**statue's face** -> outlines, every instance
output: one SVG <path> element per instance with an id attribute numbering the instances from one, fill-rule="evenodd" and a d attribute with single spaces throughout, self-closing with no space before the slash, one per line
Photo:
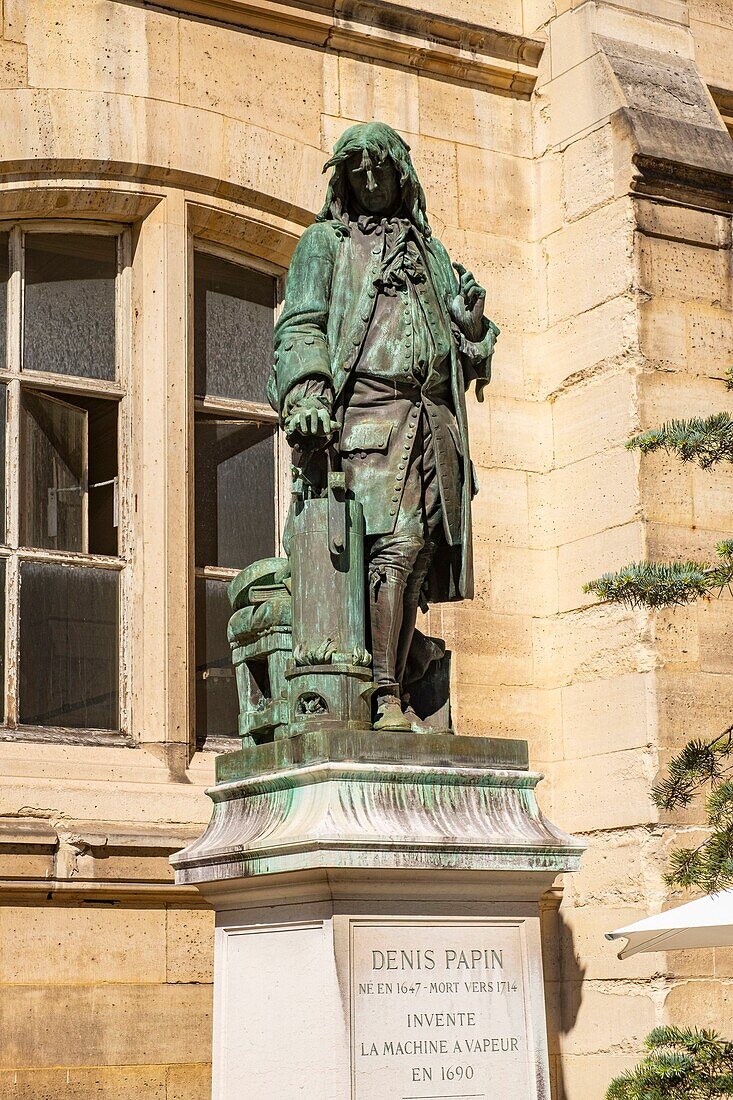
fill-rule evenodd
<path id="1" fill-rule="evenodd" d="M 399 204 L 400 192 L 398 173 L 391 159 L 378 163 L 371 159 L 368 154 L 356 154 L 347 161 L 346 168 L 349 185 L 359 207 L 368 213 L 376 215 L 392 214 Z"/>

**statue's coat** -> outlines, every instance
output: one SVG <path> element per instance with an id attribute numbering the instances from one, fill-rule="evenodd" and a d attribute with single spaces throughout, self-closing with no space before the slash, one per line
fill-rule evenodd
<path id="1" fill-rule="evenodd" d="M 285 304 L 275 332 L 275 363 L 267 396 L 280 414 L 291 388 L 310 379 L 322 379 L 333 392 L 333 411 L 335 419 L 343 426 L 349 378 L 367 339 L 379 339 L 370 326 L 376 294 L 374 281 L 380 274 L 385 235 L 373 235 L 374 249 L 365 254 L 341 222 L 324 219 L 306 230 L 295 251 L 288 274 Z M 451 485 L 441 486 L 446 522 L 446 545 L 436 555 L 428 580 L 428 598 L 432 603 L 472 597 L 473 591 L 471 501 L 476 484 L 470 459 L 465 396 L 466 387 L 473 379 L 486 377 L 497 330 L 484 318 L 483 339 L 472 344 L 459 334 L 448 310 L 459 289 L 446 249 L 433 237 L 415 233 L 415 238 L 436 294 L 439 315 L 427 319 L 434 341 L 450 348 L 450 387 L 457 431 L 454 443 L 462 469 L 457 500 L 451 499 Z M 389 509 L 397 461 L 406 426 L 404 418 L 410 403 L 396 402 L 390 439 L 383 462 L 370 467 L 369 482 L 352 486 L 364 506 L 368 535 L 390 530 L 395 520 Z M 438 416 L 438 432 L 452 428 L 444 414 Z M 436 419 L 430 421 L 435 433 Z"/>

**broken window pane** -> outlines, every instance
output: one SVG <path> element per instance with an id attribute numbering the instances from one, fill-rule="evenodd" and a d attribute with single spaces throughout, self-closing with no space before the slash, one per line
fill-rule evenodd
<path id="1" fill-rule="evenodd" d="M 267 381 L 272 363 L 275 295 L 275 278 L 198 251 L 195 255 L 194 326 L 195 392 L 197 396 L 221 396 L 265 403 Z"/>
<path id="2" fill-rule="evenodd" d="M 118 555 L 118 403 L 112 400 L 74 396 L 73 403 L 86 411 L 88 428 L 88 477 L 87 492 L 88 552 L 92 554 Z"/>
<path id="3" fill-rule="evenodd" d="M 26 562 L 21 565 L 20 605 L 19 720 L 22 724 L 76 728 L 115 730 L 119 728 L 118 681 L 118 573 L 109 570 L 45 563 Z"/>
<path id="4" fill-rule="evenodd" d="M 118 552 L 118 465 L 117 432 L 118 404 L 113 400 L 76 396 L 64 402 L 39 391 L 24 389 L 21 398 L 20 463 L 21 545 L 115 556 Z"/>
<path id="5" fill-rule="evenodd" d="M 81 552 L 86 550 L 87 411 L 65 402 L 31 390 L 22 392 L 20 426 L 20 541 L 22 546 Z"/>
<path id="6" fill-rule="evenodd" d="M 196 664 L 196 736 L 199 747 L 208 736 L 236 736 L 238 729 L 238 703 L 235 674 L 231 658 L 231 652 L 227 639 L 227 624 L 232 613 L 227 594 L 227 581 L 197 577 L 195 582 Z"/>
<path id="7" fill-rule="evenodd" d="M 271 556 L 275 553 L 275 470 L 274 425 L 219 417 L 197 413 L 195 424 L 195 501 L 196 533 L 195 556 L 197 565 L 214 565 L 239 569 L 260 558 Z"/>
<path id="8" fill-rule="evenodd" d="M 7 343 L 7 295 L 9 272 L 9 234 L 0 232 L 0 367 L 6 368 Z"/>
<path id="9" fill-rule="evenodd" d="M 25 279 L 23 369 L 110 380 L 115 379 L 115 291 L 117 238 L 113 237 L 76 234 L 32 234 L 25 235 Z"/>

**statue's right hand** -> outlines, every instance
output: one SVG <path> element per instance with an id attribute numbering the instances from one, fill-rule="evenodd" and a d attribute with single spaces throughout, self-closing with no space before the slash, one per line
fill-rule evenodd
<path id="1" fill-rule="evenodd" d="M 308 440 L 326 439 L 331 437 L 338 428 L 337 422 L 333 421 L 327 408 L 314 406 L 310 405 L 296 405 L 291 411 L 284 424 L 285 435 L 289 442 L 299 439 Z"/>

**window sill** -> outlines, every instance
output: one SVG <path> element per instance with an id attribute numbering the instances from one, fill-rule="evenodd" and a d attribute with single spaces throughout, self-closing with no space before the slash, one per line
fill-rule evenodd
<path id="1" fill-rule="evenodd" d="M 120 748 L 135 748 L 139 746 L 131 735 L 123 731 L 118 731 L 53 727 L 26 726 L 20 725 L 15 727 L 0 726 L 0 742 L 22 742 Z"/>

